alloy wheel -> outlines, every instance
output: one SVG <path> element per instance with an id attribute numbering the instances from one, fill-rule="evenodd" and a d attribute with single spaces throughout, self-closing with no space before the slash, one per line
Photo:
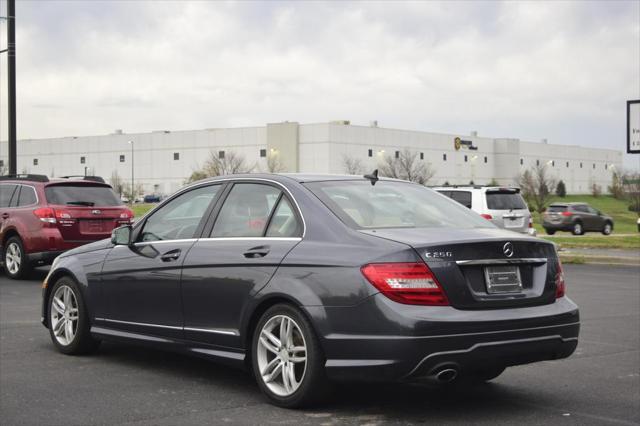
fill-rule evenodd
<path id="1" fill-rule="evenodd" d="M 19 270 L 22 263 L 22 254 L 21 250 L 19 246 L 16 242 L 12 242 L 6 247 L 5 260 L 5 266 L 9 272 L 9 273 L 14 274 L 18 273 Z"/>
<path id="2" fill-rule="evenodd" d="M 73 290 L 68 285 L 61 285 L 56 291 L 51 299 L 50 314 L 51 319 L 50 323 L 55 337 L 59 344 L 66 346 L 70 345 L 73 341 L 77 332 L 79 315 L 77 298 Z"/>
<path id="3" fill-rule="evenodd" d="M 574 232 L 572 232 L 576 235 L 581 235 L 582 233 L 582 225 L 580 223 L 576 223 L 574 226 Z"/>
<path id="4" fill-rule="evenodd" d="M 276 315 L 268 320 L 260 331 L 257 347 L 257 362 L 260 376 L 267 387 L 275 394 L 282 397 L 290 396 L 299 388 L 304 378 L 307 367 L 307 348 L 304 336 L 298 324 L 291 318 L 285 315 Z"/>

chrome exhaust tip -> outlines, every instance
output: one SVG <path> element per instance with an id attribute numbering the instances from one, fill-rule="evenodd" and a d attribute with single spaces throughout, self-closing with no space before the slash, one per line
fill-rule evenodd
<path id="1" fill-rule="evenodd" d="M 451 382 L 456 379 L 458 375 L 458 371 L 456 369 L 452 368 L 444 368 L 435 374 L 435 377 L 438 382 L 443 383 L 447 383 Z"/>

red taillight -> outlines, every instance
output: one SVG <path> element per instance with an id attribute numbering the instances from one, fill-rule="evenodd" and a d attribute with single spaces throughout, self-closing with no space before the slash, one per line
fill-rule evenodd
<path id="1" fill-rule="evenodd" d="M 572 212 L 568 211 L 565 211 L 561 213 L 563 217 L 564 216 L 567 217 L 572 216 Z"/>
<path id="2" fill-rule="evenodd" d="M 565 294 L 566 288 L 562 265 L 559 258 L 557 262 L 557 267 L 555 280 L 556 288 L 556 298 L 562 298 Z"/>
<path id="3" fill-rule="evenodd" d="M 119 222 L 124 223 L 129 223 L 133 222 L 133 219 L 134 215 L 133 211 L 127 208 L 125 208 L 120 214 L 118 220 Z"/>
<path id="4" fill-rule="evenodd" d="M 361 271 L 368 281 L 387 297 L 399 303 L 417 305 L 449 305 L 448 300 L 441 286 L 427 265 L 423 263 L 385 263 L 383 264 L 369 264 L 362 267 Z"/>
<path id="5" fill-rule="evenodd" d="M 533 228 L 533 221 L 531 217 L 530 217 L 528 222 L 528 226 L 529 228 Z"/>
<path id="6" fill-rule="evenodd" d="M 480 216 L 488 220 L 491 220 L 492 218 L 492 216 L 488 214 L 481 214 Z"/>
<path id="7" fill-rule="evenodd" d="M 55 224 L 57 221 L 55 211 L 54 209 L 47 207 L 43 208 L 38 208 L 33 211 L 34 215 L 40 219 L 40 221 L 44 222 L 48 224 Z"/>

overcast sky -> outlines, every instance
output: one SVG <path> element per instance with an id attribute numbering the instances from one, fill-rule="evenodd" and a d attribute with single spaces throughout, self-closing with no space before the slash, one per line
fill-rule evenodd
<path id="1" fill-rule="evenodd" d="M 360 125 L 376 119 L 384 127 L 467 134 L 476 129 L 480 135 L 537 140 L 545 138 L 554 143 L 625 149 L 626 99 L 640 99 L 640 1 L 566 2 L 354 2 L 271 2 L 33 1 L 17 1 L 17 18 L 19 138 L 31 138 L 112 133 L 115 129 L 134 132 L 256 125 L 279 121 L 322 122 L 343 118 Z M 0 138 L 6 139 L 6 54 L 0 61 Z M 627 166 L 640 167 L 640 156 L 624 158 Z M 4 22 L 0 44 L 7 45 Z M 5 15 L 6 1 L 0 0 L 1 15 Z"/>

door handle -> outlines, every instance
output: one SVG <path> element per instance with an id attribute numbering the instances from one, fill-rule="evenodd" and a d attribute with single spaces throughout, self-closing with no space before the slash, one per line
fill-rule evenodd
<path id="1" fill-rule="evenodd" d="M 268 254 L 270 250 L 270 246 L 257 246 L 259 247 L 255 247 L 248 250 L 244 253 L 244 257 L 249 258 L 259 258 L 264 257 Z"/>
<path id="2" fill-rule="evenodd" d="M 164 262 L 168 262 L 177 260 L 180 257 L 181 251 L 180 249 L 176 249 L 165 253 L 161 256 L 161 260 Z"/>

